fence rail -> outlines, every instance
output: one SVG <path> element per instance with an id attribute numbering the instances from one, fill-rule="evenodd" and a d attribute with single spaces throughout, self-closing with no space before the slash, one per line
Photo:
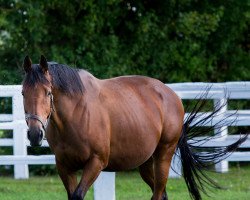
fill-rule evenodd
<path id="1" fill-rule="evenodd" d="M 223 119 L 223 123 L 230 124 L 230 122 L 234 122 L 231 126 L 250 126 L 250 110 L 238 110 L 236 115 L 236 110 L 228 110 L 228 106 L 227 101 L 234 100 L 250 100 L 250 82 L 228 82 L 226 83 L 186 83 L 166 84 L 176 92 L 181 99 L 186 100 L 192 100 L 202 98 L 209 100 L 213 100 L 214 107 L 221 107 L 221 110 L 219 114 L 210 121 L 212 122 L 204 125 L 205 126 L 209 126 L 219 124 Z M 206 147 L 211 147 L 228 145 L 234 142 L 239 139 L 240 135 L 228 135 L 228 127 L 222 127 L 219 129 L 215 129 L 214 132 L 219 133 L 218 137 L 214 138 L 214 139 L 201 144 L 196 144 Z M 250 152 L 243 151 L 245 152 L 235 152 L 223 161 L 215 165 L 216 171 L 221 172 L 227 172 L 229 168 L 227 162 L 250 161 Z M 174 177 L 178 177 L 181 172 L 180 162 L 177 155 L 172 164 L 173 168 L 175 168 L 178 173 L 171 171 L 170 175 Z M 242 148 L 250 148 L 250 138 L 248 138 L 247 141 L 240 146 Z M 209 94 L 204 96 L 204 91 L 209 90 Z M 186 112 L 186 117 L 188 114 Z"/>
<path id="2" fill-rule="evenodd" d="M 12 114 L 0 114 L 0 130 L 13 130 L 13 138 L 0 138 L 0 146 L 9 146 L 13 147 L 13 155 L 8 155 L 0 156 L 0 165 L 14 165 L 14 178 L 29 178 L 28 165 L 55 164 L 55 159 L 54 155 L 41 155 L 37 156 L 31 155 L 27 155 L 27 147 L 29 143 L 26 137 L 26 131 L 27 127 L 24 119 L 23 106 L 21 92 L 21 85 L 12 85 L 10 86 L 0 86 L 0 97 L 12 97 Z M 250 82 L 228 82 L 226 83 L 215 83 L 211 84 L 205 83 L 185 83 L 167 84 L 167 86 L 173 89 L 178 94 L 180 98 L 187 100 L 193 100 L 201 97 L 209 100 L 213 100 L 214 106 L 221 105 L 222 109 L 220 115 L 214 118 L 211 123 L 206 125 L 207 126 L 218 123 L 227 116 L 235 112 L 234 110 L 229 110 L 226 102 L 227 98 L 230 100 L 250 100 Z M 107 200 L 115 199 L 114 185 L 115 179 L 115 173 L 103 173 L 95 184 L 95 200 L 103 198 L 105 194 Z M 241 135 L 228 135 L 228 127 L 223 127 L 219 130 L 215 128 L 215 132 L 220 132 L 220 137 L 207 142 L 201 145 L 208 147 L 212 147 L 226 145 L 230 144 L 237 140 Z M 216 165 L 216 170 L 220 172 L 224 172 L 228 171 L 228 162 L 241 161 L 250 161 L 250 151 L 239 152 L 234 153 L 224 161 Z M 250 126 L 250 110 L 239 110 L 237 113 L 237 118 L 233 116 L 227 118 L 228 121 L 235 121 L 234 126 Z M 178 157 L 175 158 L 172 164 L 178 174 L 172 171 L 170 172 L 170 176 L 174 177 L 178 176 L 181 172 L 180 162 L 178 161 Z M 241 145 L 240 148 L 250 149 L 250 137 L 246 142 Z M 210 88 L 208 96 L 200 96 L 208 87 Z M 43 141 L 43 147 L 48 147 L 47 141 Z"/>

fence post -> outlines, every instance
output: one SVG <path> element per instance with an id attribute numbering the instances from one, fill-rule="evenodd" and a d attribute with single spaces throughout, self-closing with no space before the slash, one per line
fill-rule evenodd
<path id="1" fill-rule="evenodd" d="M 16 89 L 15 93 L 12 98 L 12 104 L 13 122 L 15 123 L 13 131 L 13 139 L 14 143 L 13 148 L 13 152 L 14 156 L 27 156 L 26 135 L 25 131 L 26 127 L 24 123 L 24 112 L 22 100 L 21 91 L 18 90 L 20 89 Z M 15 164 L 14 167 L 14 178 L 17 179 L 25 179 L 29 178 L 28 164 Z"/>
<path id="2" fill-rule="evenodd" d="M 115 200 L 115 172 L 101 172 L 98 178 L 97 179 L 94 183 L 94 200 Z"/>
<path id="3" fill-rule="evenodd" d="M 220 115 L 223 120 L 224 115 L 227 110 L 227 99 L 225 98 L 221 98 L 223 99 L 214 99 L 214 108 L 221 108 L 221 109 L 218 113 L 219 117 Z M 218 136 L 218 140 L 225 140 L 228 134 L 228 129 L 225 125 L 224 127 L 216 128 L 215 127 L 214 133 Z M 228 172 L 228 161 L 222 160 L 224 161 L 218 162 L 220 163 L 215 164 L 215 170 L 218 172 L 225 173 L 223 172 Z"/>

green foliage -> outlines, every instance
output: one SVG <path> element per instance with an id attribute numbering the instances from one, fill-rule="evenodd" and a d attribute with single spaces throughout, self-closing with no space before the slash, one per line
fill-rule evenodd
<path id="1" fill-rule="evenodd" d="M 0 97 L 0 114 L 8 114 L 12 113 L 12 98 L 10 97 L 6 97 L 4 98 Z"/>
<path id="2" fill-rule="evenodd" d="M 154 77 L 166 82 L 197 81 L 215 81 L 250 80 L 249 36 L 250 28 L 250 6 L 249 1 L 220 0 L 214 1 L 206 0 L 202 1 L 192 0 L 184 0 L 180 1 L 172 0 L 127 1 L 103 0 L 95 1 L 91 0 L 83 1 L 55 0 L 49 1 L 35 0 L 12 0 L 8 1 L 0 0 L 0 58 L 0 84 L 7 84 L 20 83 L 22 79 L 22 59 L 28 53 L 37 63 L 41 53 L 45 54 L 48 59 L 78 67 L 87 69 L 99 78 L 104 78 L 127 74 L 140 74 Z"/>

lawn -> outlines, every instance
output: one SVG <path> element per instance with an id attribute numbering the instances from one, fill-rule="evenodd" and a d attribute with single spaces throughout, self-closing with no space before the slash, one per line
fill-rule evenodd
<path id="1" fill-rule="evenodd" d="M 57 176 L 52 176 L 50 177 L 32 177 L 28 180 L 13 180 L 12 178 L 0 177 L 0 200 L 48 200 L 52 199 L 59 200 L 66 200 L 66 193 L 60 180 Z M 211 174 L 212 177 L 223 186 L 228 188 L 224 190 L 214 190 L 210 193 L 211 197 L 204 196 L 204 200 L 233 200 L 237 199 L 246 200 L 250 200 L 250 166 L 237 168 L 236 167 L 230 168 L 230 173 L 220 174 Z M 121 172 L 116 174 L 116 200 L 149 200 L 151 196 L 151 192 L 147 186 L 145 185 L 137 172 L 134 171 L 130 172 Z M 170 179 L 167 187 L 169 198 L 171 200 L 189 200 L 190 198 L 183 179 Z M 93 199 L 93 193 L 92 189 L 88 193 L 86 199 L 91 200 Z"/>

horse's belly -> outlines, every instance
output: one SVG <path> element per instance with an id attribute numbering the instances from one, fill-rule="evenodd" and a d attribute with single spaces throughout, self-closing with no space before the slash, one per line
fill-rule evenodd
<path id="1" fill-rule="evenodd" d="M 152 155 L 154 151 L 153 149 L 152 151 L 142 152 L 138 152 L 133 155 L 123 152 L 121 155 L 123 156 L 117 156 L 113 157 L 111 154 L 108 165 L 105 170 L 108 171 L 120 171 L 132 169 L 136 168 L 148 160 Z"/>
<path id="2" fill-rule="evenodd" d="M 108 165 L 106 169 L 108 171 L 117 171 L 133 169 L 139 166 L 149 159 L 151 157 L 155 150 L 159 141 L 160 137 L 160 132 L 157 136 L 156 133 L 149 135 L 150 133 L 142 135 L 141 135 L 137 137 L 128 137 L 123 143 L 117 142 L 112 144 L 110 148 L 110 153 Z"/>

